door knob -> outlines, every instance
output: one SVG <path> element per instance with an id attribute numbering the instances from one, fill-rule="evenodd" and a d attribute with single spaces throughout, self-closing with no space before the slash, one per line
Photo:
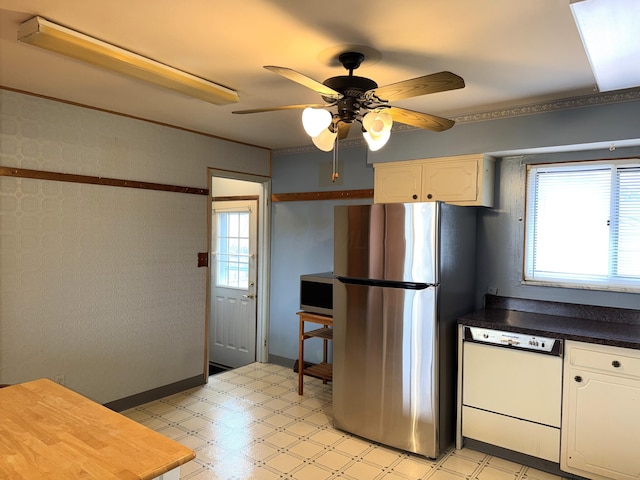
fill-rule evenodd
<path id="1" fill-rule="evenodd" d="M 244 298 L 252 299 L 255 298 L 255 295 L 253 294 L 249 294 L 247 295 L 243 295 L 243 299 Z"/>

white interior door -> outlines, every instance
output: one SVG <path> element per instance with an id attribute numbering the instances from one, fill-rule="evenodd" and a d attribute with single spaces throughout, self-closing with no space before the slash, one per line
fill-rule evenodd
<path id="1" fill-rule="evenodd" d="M 258 204 L 257 200 L 233 200 L 217 201 L 213 200 L 212 209 L 211 284 L 212 288 L 209 351 L 209 358 L 212 362 L 234 368 L 254 362 L 256 358 L 256 278 L 257 226 Z"/>

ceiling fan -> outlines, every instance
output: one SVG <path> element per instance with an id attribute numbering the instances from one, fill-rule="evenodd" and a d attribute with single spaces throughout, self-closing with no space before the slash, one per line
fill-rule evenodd
<path id="1" fill-rule="evenodd" d="M 316 104 L 294 105 L 235 111 L 234 114 L 247 114 L 282 110 L 303 109 L 303 124 L 318 148 L 325 151 L 331 151 L 337 138 L 342 139 L 346 137 L 352 124 L 356 121 L 362 124 L 363 134 L 371 150 L 378 150 L 389 139 L 392 121 L 438 132 L 451 128 L 455 124 L 453 120 L 389 105 L 392 101 L 450 90 L 463 88 L 465 84 L 462 78 L 450 72 L 445 71 L 415 78 L 380 87 L 375 81 L 367 78 L 353 75 L 353 71 L 357 69 L 365 59 L 365 55 L 356 51 L 349 51 L 339 55 L 338 60 L 349 73 L 344 75 L 329 78 L 321 83 L 294 70 L 285 67 L 265 66 L 264 68 L 313 90 L 321 95 L 326 104 Z M 334 113 L 327 109 L 335 109 Z"/>

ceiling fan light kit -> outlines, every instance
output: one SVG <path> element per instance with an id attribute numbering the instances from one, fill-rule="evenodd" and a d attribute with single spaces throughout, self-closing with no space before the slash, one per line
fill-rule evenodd
<path id="1" fill-rule="evenodd" d="M 362 124 L 366 131 L 368 131 L 373 136 L 377 136 L 381 135 L 385 131 L 390 130 L 392 125 L 392 119 L 389 113 L 372 111 L 366 114 L 363 118 Z"/>
<path id="2" fill-rule="evenodd" d="M 331 151 L 337 138 L 338 131 L 335 128 L 334 130 L 333 125 L 328 128 L 323 129 L 320 133 L 312 138 L 314 145 L 321 150 L 327 152 Z"/>
<path id="3" fill-rule="evenodd" d="M 363 130 L 364 128 L 363 135 L 371 151 L 376 151 L 383 147 L 387 142 L 389 140 L 393 121 L 391 115 L 383 111 L 382 112 L 372 111 L 363 116 L 362 120 Z"/>
<path id="4" fill-rule="evenodd" d="M 303 110 L 302 119 L 303 126 L 307 134 L 312 137 L 316 137 L 324 130 L 330 126 L 332 122 L 332 115 L 328 110 L 317 108 L 308 107 Z"/>
<path id="5" fill-rule="evenodd" d="M 382 148 L 386 144 L 390 137 L 391 131 L 389 129 L 374 137 L 370 132 L 364 131 L 363 136 L 367 143 L 370 150 L 372 151 L 376 151 Z"/>
<path id="6" fill-rule="evenodd" d="M 147 58 L 137 54 L 36 16 L 21 24 L 18 33 L 19 41 L 132 77 L 217 105 L 223 105 L 240 102 L 238 94 L 233 90 Z"/>
<path id="7" fill-rule="evenodd" d="M 302 121 L 305 130 L 311 137 L 314 144 L 323 151 L 331 151 L 338 140 L 346 137 L 353 122 L 360 122 L 363 135 L 371 151 L 381 149 L 390 138 L 392 123 L 396 122 L 438 132 L 451 128 L 455 124 L 452 120 L 428 114 L 388 105 L 391 101 L 455 89 L 464 88 L 464 80 L 457 75 L 446 71 L 407 80 L 381 87 L 371 79 L 353 75 L 353 71 L 358 68 L 365 59 L 364 54 L 354 51 L 348 51 L 338 55 L 338 59 L 349 74 L 328 78 L 322 83 L 286 67 L 266 66 L 264 68 L 310 89 L 321 95 L 327 105 L 295 105 L 235 111 L 234 114 L 244 114 L 303 108 Z M 320 113 L 325 110 L 329 115 Z"/>

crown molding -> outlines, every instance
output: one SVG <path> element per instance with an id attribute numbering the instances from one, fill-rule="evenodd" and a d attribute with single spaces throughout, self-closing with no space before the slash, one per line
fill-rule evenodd
<path id="1" fill-rule="evenodd" d="M 501 119 L 576 108 L 627 102 L 640 100 L 640 87 L 628 89 L 567 98 L 495 109 L 449 117 L 458 124 Z M 317 148 L 313 144 L 272 150 L 273 155 L 286 155 L 313 152 L 318 152 Z M 346 148 L 364 145 L 367 144 L 363 138 L 340 140 L 340 148 Z M 394 124 L 392 132 L 398 132 L 420 130 L 415 127 L 402 124 Z"/>
<path id="2" fill-rule="evenodd" d="M 619 103 L 640 100 L 640 87 L 630 89 L 572 97 L 544 102 L 535 103 L 497 109 L 461 115 L 451 118 L 458 123 L 465 123 L 521 116 L 575 108 Z"/>

